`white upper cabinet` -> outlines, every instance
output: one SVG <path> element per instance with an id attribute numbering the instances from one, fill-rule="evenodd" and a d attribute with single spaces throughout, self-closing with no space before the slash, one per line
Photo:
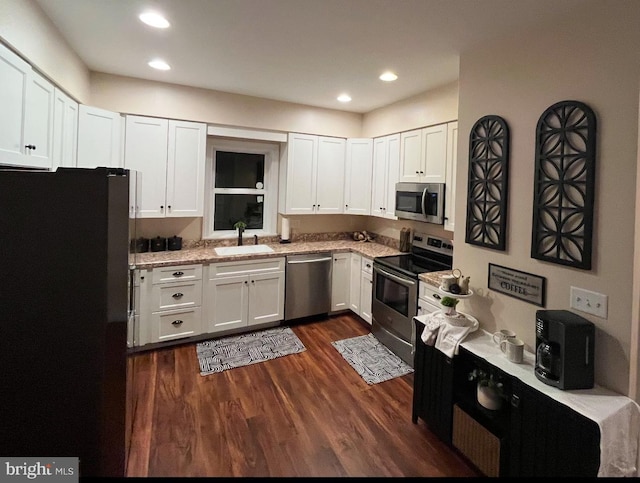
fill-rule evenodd
<path id="1" fill-rule="evenodd" d="M 141 198 L 139 202 L 139 215 L 143 218 L 188 217 L 202 216 L 203 210 L 204 176 L 206 140 L 206 124 L 130 115 L 126 117 L 125 152 L 125 168 L 141 172 L 142 183 Z"/>
<path id="2" fill-rule="evenodd" d="M 206 125 L 202 123 L 173 120 L 169 120 L 168 129 L 167 178 L 166 196 L 167 206 L 166 215 L 170 217 L 194 217 L 203 216 L 205 164 L 206 160 Z"/>
<path id="3" fill-rule="evenodd" d="M 345 186 L 344 190 L 345 196 L 345 206 L 344 213 L 351 214 L 369 215 L 371 203 L 371 188 L 373 153 L 373 140 L 369 138 L 349 138 L 346 143 Z"/>
<path id="4" fill-rule="evenodd" d="M 284 206 L 284 212 L 288 214 L 311 214 L 315 212 L 316 186 L 317 145 L 318 141 L 318 136 L 290 133 L 281 167 L 281 175 L 287 175 L 284 179 L 284 190 L 281 182 L 280 187 L 280 195 L 285 199 Z M 284 204 L 280 202 L 280 210 Z"/>
<path id="5" fill-rule="evenodd" d="M 446 171 L 447 131 L 447 123 L 443 124 L 406 132 L 401 135 L 400 181 L 405 182 L 440 183 L 445 183 Z"/>
<path id="6" fill-rule="evenodd" d="M 346 142 L 344 138 L 337 138 L 293 133 L 289 133 L 287 145 L 283 152 L 280 177 L 281 184 L 279 210 L 286 214 L 319 214 L 342 213 L 344 200 L 344 176 L 345 150 Z"/>
<path id="7" fill-rule="evenodd" d="M 0 164 L 37 168 L 51 169 L 53 130 L 54 86 L 43 77 L 34 71 L 29 64 L 4 46 L 0 44 L 0 104 L 2 111 L 0 118 Z"/>
<path id="8" fill-rule="evenodd" d="M 123 139 L 122 133 L 123 129 L 122 114 L 82 104 L 79 107 L 78 130 L 77 166 L 86 168 L 105 167 L 123 167 L 122 155 Z"/>
<path id="9" fill-rule="evenodd" d="M 399 178 L 400 150 L 400 134 L 387 136 L 373 139 L 373 175 L 371 205 L 371 215 L 392 219 L 398 219 L 395 215 L 395 186 Z"/>
<path id="10" fill-rule="evenodd" d="M 52 171 L 60 167 L 75 167 L 77 163 L 78 116 L 79 104 L 56 87 L 55 92 L 54 107 L 53 140 Z"/>
<path id="11" fill-rule="evenodd" d="M 139 216 L 143 218 L 160 218 L 165 217 L 166 207 L 166 186 L 168 131 L 168 120 L 164 119 L 127 115 L 125 123 L 125 168 L 142 172 L 142 181 L 141 198 L 138 203 L 139 209 Z"/>
<path id="12" fill-rule="evenodd" d="M 318 136 L 318 149 L 316 183 L 316 213 L 327 214 L 343 213 L 344 191 L 345 153 L 345 139 Z"/>
<path id="13" fill-rule="evenodd" d="M 25 122 L 25 146 L 29 161 L 28 165 L 32 167 L 51 169 L 53 149 L 53 128 L 55 87 L 43 77 L 32 71 L 30 82 L 28 83 Z"/>
<path id="14" fill-rule="evenodd" d="M 456 194 L 455 190 L 456 178 L 457 154 L 458 132 L 458 121 L 447 123 L 447 152 L 446 175 L 445 198 L 445 210 L 444 229 L 453 232 L 455 223 L 455 198 Z"/>

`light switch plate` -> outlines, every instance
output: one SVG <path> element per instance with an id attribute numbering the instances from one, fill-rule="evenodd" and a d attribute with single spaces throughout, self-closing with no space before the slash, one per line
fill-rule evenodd
<path id="1" fill-rule="evenodd" d="M 606 295 L 580 288 L 571 286 L 570 293 L 570 307 L 574 309 L 606 319 L 607 318 L 608 296 Z"/>

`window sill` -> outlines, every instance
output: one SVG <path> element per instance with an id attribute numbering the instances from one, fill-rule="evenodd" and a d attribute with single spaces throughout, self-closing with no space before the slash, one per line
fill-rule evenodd
<path id="1" fill-rule="evenodd" d="M 224 240 L 237 239 L 237 232 L 222 232 L 214 234 L 208 235 L 203 235 L 202 240 Z M 247 240 L 252 239 L 255 234 L 259 237 L 275 237 L 279 234 L 270 232 L 263 230 L 245 230 L 242 235 L 243 240 Z"/>

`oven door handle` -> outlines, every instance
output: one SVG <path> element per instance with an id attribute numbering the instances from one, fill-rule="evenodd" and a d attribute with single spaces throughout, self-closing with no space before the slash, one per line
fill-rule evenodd
<path id="1" fill-rule="evenodd" d="M 411 286 L 415 285 L 415 282 L 413 281 L 402 278 L 388 272 L 378 267 L 374 267 L 374 270 L 405 286 Z"/>

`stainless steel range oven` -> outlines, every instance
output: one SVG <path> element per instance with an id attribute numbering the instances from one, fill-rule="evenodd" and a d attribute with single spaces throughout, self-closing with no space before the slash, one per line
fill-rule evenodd
<path id="1" fill-rule="evenodd" d="M 415 232 L 412 239 L 412 248 L 410 253 L 393 256 L 377 257 L 373 259 L 372 328 L 372 332 L 378 340 L 412 367 L 415 339 L 413 317 L 417 315 L 419 274 L 428 272 L 452 270 L 453 241 Z"/>

